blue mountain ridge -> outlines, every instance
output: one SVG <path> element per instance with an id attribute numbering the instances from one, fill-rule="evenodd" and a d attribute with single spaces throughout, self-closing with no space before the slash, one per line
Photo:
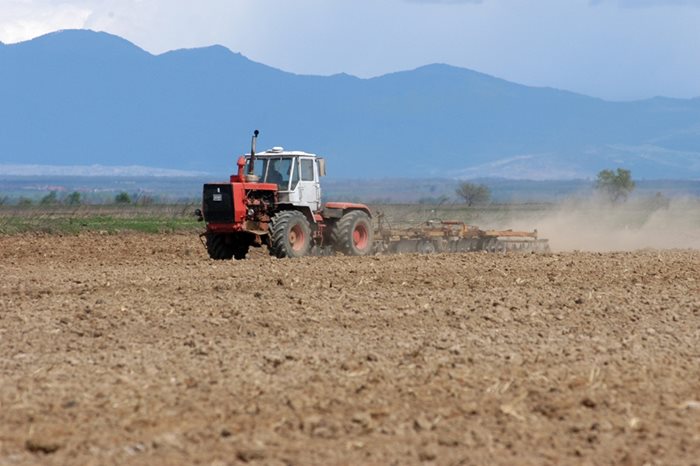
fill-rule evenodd
<path id="1" fill-rule="evenodd" d="M 233 170 L 235 158 L 248 149 L 252 129 L 261 129 L 260 146 L 280 145 L 327 156 L 333 177 L 498 177 L 532 179 L 589 178 L 603 168 L 627 167 L 640 178 L 700 178 L 700 99 L 656 98 L 631 102 L 611 102 L 561 90 L 523 86 L 477 72 L 438 63 L 365 80 L 344 74 L 323 77 L 292 74 L 253 61 L 222 46 L 177 50 L 154 56 L 118 36 L 86 30 L 64 30 L 24 42 L 0 47 L 0 164 L 101 165 L 139 165 L 227 174 Z"/>

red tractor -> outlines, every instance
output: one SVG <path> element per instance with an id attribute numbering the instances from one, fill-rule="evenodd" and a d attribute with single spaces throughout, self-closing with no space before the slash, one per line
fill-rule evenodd
<path id="1" fill-rule="evenodd" d="M 286 151 L 280 147 L 256 154 L 256 143 L 259 133 L 256 129 L 253 135 L 250 154 L 238 158 L 237 171 L 227 183 L 211 183 L 203 185 L 203 205 L 194 213 L 206 223 L 206 232 L 202 234 L 209 256 L 216 260 L 245 259 L 250 247 L 266 245 L 271 255 L 278 257 L 300 257 L 312 254 L 328 254 L 338 251 L 347 255 L 363 256 L 373 253 L 373 232 L 370 209 L 362 204 L 331 202 L 321 205 L 320 177 L 325 175 L 325 160 L 313 154 L 295 151 Z"/>

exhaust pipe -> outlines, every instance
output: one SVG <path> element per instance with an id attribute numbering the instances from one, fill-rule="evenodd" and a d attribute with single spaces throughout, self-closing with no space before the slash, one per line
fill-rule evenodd
<path id="1" fill-rule="evenodd" d="M 256 129 L 253 134 L 253 136 L 251 142 L 251 155 L 249 165 L 248 172 L 249 176 L 254 174 L 255 157 L 256 145 L 257 138 L 260 132 Z"/>

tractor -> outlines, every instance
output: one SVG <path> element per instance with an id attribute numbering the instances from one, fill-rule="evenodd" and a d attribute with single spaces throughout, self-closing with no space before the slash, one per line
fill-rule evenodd
<path id="1" fill-rule="evenodd" d="M 337 251 L 346 255 L 363 256 L 373 253 L 373 232 L 370 208 L 362 204 L 339 202 L 321 203 L 320 177 L 325 176 L 326 166 L 324 159 L 314 154 L 298 151 L 287 151 L 280 146 L 256 154 L 256 144 L 259 133 L 257 129 L 252 136 L 250 153 L 240 157 L 237 162 L 237 172 L 231 176 L 229 182 L 204 184 L 202 208 L 195 211 L 198 220 L 206 222 L 206 230 L 201 236 L 210 257 L 216 260 L 244 259 L 252 247 L 267 246 L 270 255 L 280 258 L 331 254 Z"/>

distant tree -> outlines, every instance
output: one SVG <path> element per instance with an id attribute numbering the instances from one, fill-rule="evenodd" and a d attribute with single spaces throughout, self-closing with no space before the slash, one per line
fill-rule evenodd
<path id="1" fill-rule="evenodd" d="M 7 196 L 0 196 L 0 206 L 5 205 L 8 203 L 9 199 L 9 197 Z"/>
<path id="2" fill-rule="evenodd" d="M 58 203 L 57 192 L 55 191 L 51 191 L 51 192 L 43 197 L 40 201 L 40 205 L 46 206 L 47 205 L 54 205 Z"/>
<path id="3" fill-rule="evenodd" d="M 128 193 L 124 192 L 119 192 L 115 197 L 114 202 L 117 204 L 129 204 L 132 202 L 130 197 Z"/>
<path id="4" fill-rule="evenodd" d="M 18 205 L 22 207 L 24 207 L 31 206 L 33 203 L 32 199 L 22 196 L 21 196 L 18 201 Z"/>
<path id="5" fill-rule="evenodd" d="M 491 192 L 487 185 L 464 182 L 460 182 L 455 192 L 469 206 L 480 203 L 484 203 L 490 201 Z"/>
<path id="6" fill-rule="evenodd" d="M 635 183 L 632 179 L 630 170 L 619 168 L 615 171 L 609 170 L 603 170 L 598 173 L 595 184 L 595 189 L 610 199 L 614 203 L 627 200 L 628 195 L 635 189 Z"/>
<path id="7" fill-rule="evenodd" d="M 64 200 L 65 204 L 73 206 L 82 204 L 81 203 L 81 195 L 79 192 L 75 191 L 68 195 Z"/>

